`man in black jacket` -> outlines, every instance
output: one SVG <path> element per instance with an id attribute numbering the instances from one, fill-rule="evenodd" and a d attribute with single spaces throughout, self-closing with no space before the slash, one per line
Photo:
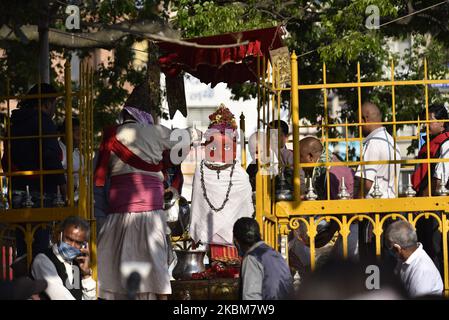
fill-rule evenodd
<path id="1" fill-rule="evenodd" d="M 34 98 L 22 100 L 19 104 L 19 108 L 12 112 L 10 122 L 11 137 L 39 136 L 39 119 L 40 117 L 42 135 L 51 135 L 58 134 L 57 128 L 52 119 L 56 108 L 56 97 L 48 98 Z M 11 172 L 34 170 L 40 170 L 40 156 L 39 137 L 26 139 L 11 139 L 10 150 L 7 144 L 4 145 L 5 154 L 2 160 L 2 164 L 5 171 L 10 167 Z M 23 207 L 27 197 L 26 190 L 28 185 L 33 207 L 40 207 L 40 175 L 11 177 L 13 195 L 12 204 L 13 209 Z M 62 154 L 57 137 L 42 138 L 42 170 L 62 170 L 61 158 Z M 51 207 L 59 185 L 64 194 L 66 181 L 64 174 L 49 174 L 43 176 L 43 183 L 44 207 Z M 35 240 L 33 244 L 33 255 L 47 248 L 49 243 L 49 231 L 39 230 L 34 235 Z M 39 84 L 34 85 L 26 95 L 49 94 L 57 93 L 55 89 L 51 84 L 42 83 L 39 90 Z M 18 230 L 17 237 L 17 245 L 18 255 L 26 253 L 23 234 Z M 8 159 L 8 152 L 11 156 L 11 163 Z M 39 117 L 39 108 L 41 112 Z"/>

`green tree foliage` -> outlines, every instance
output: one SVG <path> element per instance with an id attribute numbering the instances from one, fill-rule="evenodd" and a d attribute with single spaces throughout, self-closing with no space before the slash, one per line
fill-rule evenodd
<path id="1" fill-rule="evenodd" d="M 326 79 L 328 83 L 347 82 L 357 82 L 357 62 L 360 62 L 361 81 L 372 81 L 391 80 L 391 62 L 395 64 L 395 78 L 399 80 L 424 78 L 423 63 L 425 56 L 428 62 L 428 74 L 430 78 L 448 78 L 447 27 L 442 21 L 447 21 L 449 16 L 449 5 L 443 5 L 435 8 L 392 23 L 388 22 L 440 2 L 441 1 L 341 0 L 317 1 L 298 0 L 294 1 L 254 1 L 236 2 L 218 1 L 180 1 L 176 25 L 183 29 L 186 36 L 192 37 L 250 29 L 254 21 L 264 21 L 257 26 L 263 27 L 280 23 L 285 25 L 290 35 L 286 42 L 290 50 L 295 51 L 298 57 L 299 80 L 301 84 L 315 84 L 323 82 L 323 63 L 326 63 Z M 424 105 L 424 88 L 420 86 L 403 86 L 395 88 L 396 120 L 414 120 L 422 110 Z M 358 120 L 358 91 L 354 88 L 327 91 L 329 95 L 339 95 L 342 111 L 336 118 L 330 118 L 331 123 L 353 122 Z M 300 116 L 320 125 L 323 113 L 323 92 L 318 90 L 300 91 Z M 361 90 L 362 100 L 371 100 L 379 105 L 383 112 L 386 120 L 392 120 L 392 87 L 366 87 Z M 366 12 L 369 5 L 375 5 L 379 10 L 381 27 L 377 29 L 368 29 L 365 23 L 371 12 Z M 235 98 L 245 98 L 254 97 L 257 91 L 254 85 L 246 84 L 232 87 Z M 388 43 L 395 40 L 401 41 L 407 39 L 412 41 L 411 49 L 407 49 L 401 56 L 392 52 Z M 429 102 L 444 102 L 447 98 L 434 88 L 429 88 Z M 332 130 L 330 136 L 340 135 L 337 131 Z M 289 98 L 286 94 L 284 106 L 288 104 Z M 354 128 L 352 134 L 359 135 Z"/>
<path id="2" fill-rule="evenodd" d="M 94 130 L 99 133 L 105 126 L 113 124 L 127 95 L 125 84 L 133 85 L 142 83 L 146 78 L 146 66 L 137 71 L 133 64 L 137 52 L 131 48 L 136 41 L 142 41 L 143 37 L 137 33 L 131 33 L 114 44 L 98 41 L 98 48 L 114 49 L 113 58 L 100 64 L 94 74 L 94 88 L 95 92 L 94 107 Z M 137 7 L 135 0 L 105 1 L 81 0 L 73 2 L 80 6 L 81 26 L 83 32 L 95 31 L 105 26 L 119 23 L 125 20 L 137 23 L 141 21 L 154 21 L 162 23 L 165 18 L 159 13 L 159 0 L 150 0 L 142 1 L 143 7 Z M 30 86 L 38 81 L 38 55 L 39 49 L 36 41 L 0 41 L 0 47 L 4 53 L 0 58 L 0 96 L 6 94 L 8 82 L 10 94 L 24 94 Z M 23 25 L 38 25 L 40 1 L 30 1 L 20 0 L 15 2 L 5 1 L 0 1 L 0 10 L 2 14 L 0 20 L 0 28 L 4 25 L 18 29 Z M 50 28 L 65 31 L 66 7 L 62 1 L 50 1 L 50 9 L 47 13 L 50 17 Z M 73 53 L 77 54 L 80 58 L 87 57 L 93 53 L 93 48 L 70 49 L 52 45 L 50 47 L 51 52 L 62 54 L 66 59 L 70 59 Z M 62 66 L 55 66 L 51 71 L 53 84 L 62 89 L 63 83 L 58 82 L 57 75 L 63 72 Z M 58 107 L 58 120 L 62 122 L 63 100 Z M 82 40 L 75 31 L 73 39 L 74 42 Z M 159 109 L 156 114 L 162 115 Z"/>

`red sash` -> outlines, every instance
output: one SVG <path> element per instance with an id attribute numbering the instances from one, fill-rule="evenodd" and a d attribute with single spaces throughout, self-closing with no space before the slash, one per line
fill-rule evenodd
<path id="1" fill-rule="evenodd" d="M 418 165 L 416 169 L 411 178 L 413 187 L 419 194 L 427 186 L 428 180 L 427 176 L 428 174 L 428 163 L 423 163 Z M 444 132 L 433 138 L 430 142 L 429 148 L 430 154 L 430 158 L 439 158 L 440 154 L 441 145 L 445 142 L 449 140 L 449 132 Z M 418 159 L 427 159 L 427 146 L 425 143 L 421 148 L 418 154 Z M 431 171 L 433 171 L 435 164 L 431 164 Z"/>
<path id="2" fill-rule="evenodd" d="M 99 157 L 96 169 L 95 170 L 95 185 L 100 187 L 104 186 L 108 170 L 111 152 L 113 152 L 125 163 L 137 169 L 150 172 L 160 172 L 164 167 L 164 162 L 167 166 L 170 162 L 169 159 L 163 159 L 157 164 L 152 164 L 145 161 L 135 154 L 127 147 L 118 140 L 116 136 L 118 125 L 105 129 L 103 140 L 100 146 L 99 153 Z M 169 156 L 169 152 L 164 152 L 165 157 Z"/>

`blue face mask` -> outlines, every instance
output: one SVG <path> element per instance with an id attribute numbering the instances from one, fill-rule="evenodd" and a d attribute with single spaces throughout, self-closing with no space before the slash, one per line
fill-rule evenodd
<path id="1" fill-rule="evenodd" d="M 81 251 L 78 249 L 68 244 L 61 240 L 58 246 L 58 250 L 62 257 L 67 261 L 72 261 L 78 256 L 81 254 Z"/>

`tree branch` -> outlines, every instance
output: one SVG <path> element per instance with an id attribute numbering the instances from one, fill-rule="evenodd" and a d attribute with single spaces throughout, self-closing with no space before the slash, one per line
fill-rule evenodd
<path id="1" fill-rule="evenodd" d="M 162 23 L 151 21 L 142 21 L 138 23 L 133 23 L 125 22 L 110 26 L 98 31 L 92 32 L 84 32 L 72 33 L 56 29 L 49 28 L 49 44 L 66 48 L 104 48 L 106 49 L 113 48 L 115 44 L 123 38 L 133 32 L 143 36 L 160 35 L 159 37 L 170 39 L 179 39 L 179 34 L 175 31 Z M 30 41 L 38 41 L 39 37 L 38 30 L 38 26 L 34 25 L 25 25 L 20 28 L 21 33 Z M 21 40 L 9 26 L 3 25 L 0 29 L 0 41 L 17 41 Z"/>
<path id="2" fill-rule="evenodd" d="M 186 46 L 201 48 L 216 48 L 233 47 L 248 44 L 248 41 L 240 42 L 233 44 L 203 45 L 179 39 L 178 33 L 171 29 L 158 23 L 150 22 L 150 25 L 146 24 L 131 25 L 128 23 L 124 23 L 110 26 L 106 29 L 94 32 L 72 33 L 56 29 L 49 29 L 49 43 L 55 46 L 72 49 L 80 49 L 97 48 L 110 49 L 125 36 L 133 35 L 150 40 L 168 42 L 179 44 Z M 18 40 L 38 41 L 39 38 L 38 27 L 34 25 L 21 26 L 20 30 L 26 38 L 16 36 L 19 32 L 14 32 L 10 27 L 3 25 L 0 29 L 0 41 L 20 41 Z M 164 30 L 168 35 L 162 35 Z"/>

